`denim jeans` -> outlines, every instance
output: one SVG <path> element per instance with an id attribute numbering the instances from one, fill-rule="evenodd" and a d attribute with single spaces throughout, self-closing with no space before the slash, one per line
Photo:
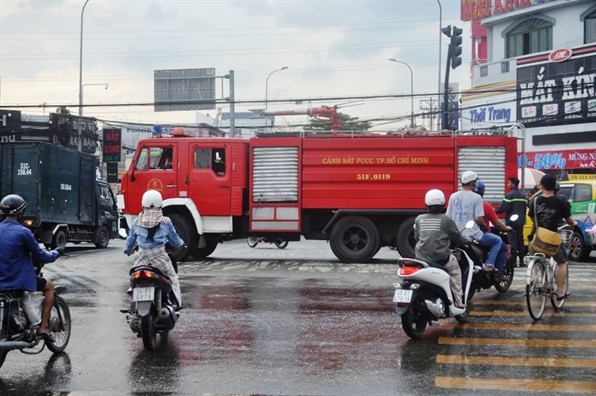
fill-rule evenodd
<path id="1" fill-rule="evenodd" d="M 501 240 L 501 244 L 500 249 L 497 255 L 497 260 L 496 258 L 495 266 L 499 272 L 503 273 L 504 267 L 506 262 L 509 249 L 505 243 Z"/>
<path id="2" fill-rule="evenodd" d="M 477 243 L 481 246 L 484 246 L 489 248 L 488 256 L 485 262 L 488 266 L 495 265 L 499 252 L 501 249 L 502 241 L 500 237 L 494 234 L 488 233 L 484 233 L 482 239 Z"/>

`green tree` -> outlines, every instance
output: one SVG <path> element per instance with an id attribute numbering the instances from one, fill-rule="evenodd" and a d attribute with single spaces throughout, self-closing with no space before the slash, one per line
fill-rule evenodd
<path id="1" fill-rule="evenodd" d="M 338 112 L 339 120 L 339 131 L 366 131 L 372 127 L 369 121 L 358 121 L 358 117 L 353 117 L 349 115 L 344 113 Z M 309 121 L 309 125 L 305 126 L 303 130 L 312 132 L 315 131 L 332 131 L 332 124 L 331 119 L 323 119 L 311 118 Z"/>

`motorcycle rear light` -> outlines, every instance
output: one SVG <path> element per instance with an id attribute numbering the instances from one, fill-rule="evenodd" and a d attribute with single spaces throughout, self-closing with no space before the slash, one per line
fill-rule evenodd
<path id="1" fill-rule="evenodd" d="M 154 275 L 152 272 L 142 270 L 144 271 L 138 271 L 134 273 L 134 277 L 135 279 L 139 279 L 143 278 L 146 279 L 150 279 L 154 277 Z"/>
<path id="2" fill-rule="evenodd" d="M 400 267 L 398 270 L 398 275 L 407 276 L 411 275 L 418 271 L 420 268 L 421 267 L 413 266 L 403 266 L 405 267 Z"/>

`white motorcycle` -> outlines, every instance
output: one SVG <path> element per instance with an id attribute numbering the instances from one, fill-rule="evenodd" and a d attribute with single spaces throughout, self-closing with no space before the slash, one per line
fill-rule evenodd
<path id="1" fill-rule="evenodd" d="M 450 276 L 440 264 L 428 263 L 421 260 L 402 258 L 398 260 L 399 267 L 397 272 L 400 279 L 399 283 L 394 283 L 395 291 L 393 300 L 397 314 L 401 316 L 402 326 L 406 334 L 413 339 L 419 339 L 428 325 L 435 321 L 452 317 L 461 323 L 467 323 L 470 301 L 474 291 L 471 291 L 472 279 L 475 272 L 482 271 L 481 266 L 474 266 L 474 263 L 463 247 L 457 247 L 452 250 L 452 254 L 457 258 L 462 274 L 462 283 L 464 308 L 457 308 L 454 304 L 453 294 L 450 287 Z"/>

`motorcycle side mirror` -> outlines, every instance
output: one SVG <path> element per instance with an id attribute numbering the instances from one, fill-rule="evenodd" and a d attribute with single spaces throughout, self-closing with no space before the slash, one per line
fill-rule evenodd
<path id="1" fill-rule="evenodd" d="M 468 229 L 470 229 L 474 227 L 475 222 L 474 220 L 470 220 L 465 224 L 465 228 Z"/>
<path id="2" fill-rule="evenodd" d="M 118 232 L 120 236 L 120 237 L 125 238 L 129 237 L 128 236 L 126 230 L 124 228 L 120 228 Z"/>
<path id="3" fill-rule="evenodd" d="M 512 221 L 512 222 L 517 220 L 519 219 L 519 215 L 515 214 L 510 217 L 510 221 Z"/>

